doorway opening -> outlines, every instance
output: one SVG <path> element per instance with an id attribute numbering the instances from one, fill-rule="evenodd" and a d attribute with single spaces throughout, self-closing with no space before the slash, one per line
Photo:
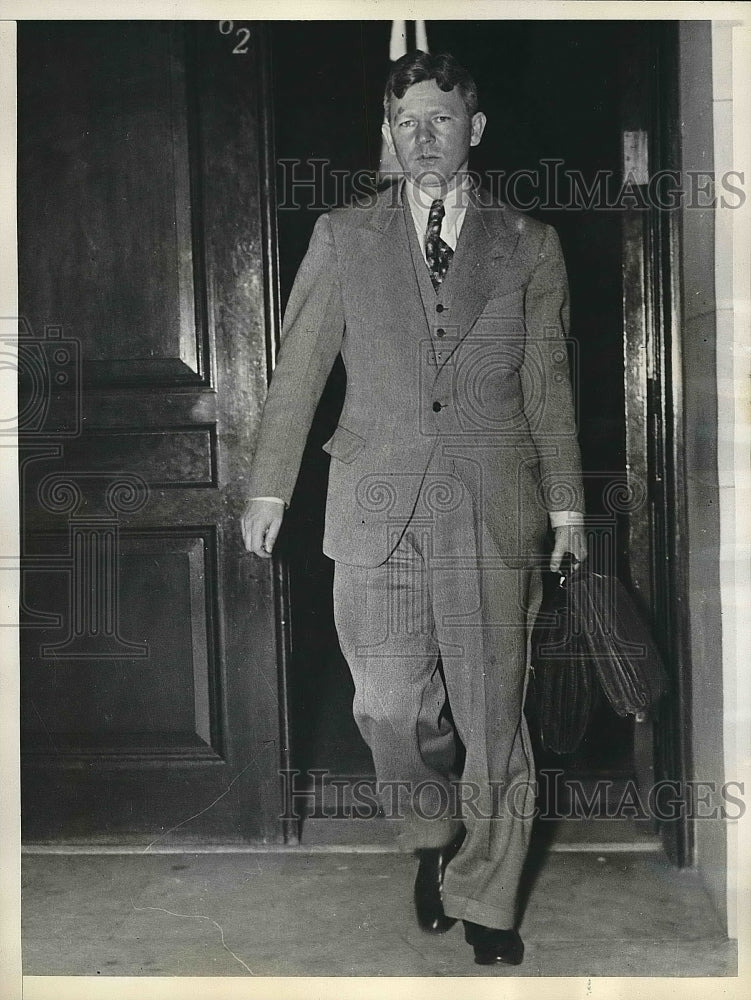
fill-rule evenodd
<path id="1" fill-rule="evenodd" d="M 608 193 L 623 177 L 623 133 L 633 126 L 634 105 L 626 63 L 637 49 L 648 63 L 654 44 L 654 26 L 639 22 L 428 21 L 430 51 L 451 51 L 476 79 L 488 126 L 469 163 L 489 188 L 557 229 L 568 268 L 571 300 L 571 362 L 577 403 L 588 518 L 602 544 L 592 547 L 593 568 L 630 580 L 633 525 L 644 513 L 621 499 L 633 491 L 626 417 L 629 384 L 624 337 L 633 300 L 624 295 L 625 238 L 624 211 L 596 203 L 599 178 Z M 379 166 L 382 87 L 387 73 L 390 22 L 287 22 L 273 24 L 271 39 L 281 300 L 284 305 L 318 215 L 348 198 L 347 181 Z M 289 719 L 291 764 L 302 779 L 317 771 L 348 779 L 373 777 L 372 760 L 351 716 L 353 686 L 335 634 L 332 609 L 333 563 L 321 553 L 328 459 L 320 449 L 335 428 L 347 379 L 338 360 L 319 405 L 279 545 L 288 573 L 290 605 Z M 578 752 L 563 757 L 544 752 L 532 727 L 538 773 L 559 773 L 562 783 L 577 782 L 587 791 L 599 780 L 607 784 L 609 802 L 617 802 L 631 782 L 643 784 L 656 769 L 650 728 L 616 716 L 602 698 Z M 302 840 L 330 840 L 335 824 L 308 821 L 302 824 Z M 656 840 L 652 821 L 616 835 Z M 638 113 L 653 114 L 650 96 L 643 96 Z M 315 53 L 309 64 L 300 67 L 299 51 Z M 640 502 L 648 503 L 649 483 Z"/>

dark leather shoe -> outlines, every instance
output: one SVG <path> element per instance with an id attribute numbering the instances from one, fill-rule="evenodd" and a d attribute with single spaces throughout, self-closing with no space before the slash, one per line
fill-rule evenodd
<path id="1" fill-rule="evenodd" d="M 516 930 L 494 929 L 464 920 L 465 941 L 473 945 L 475 957 L 475 963 L 481 965 L 503 964 L 518 965 L 523 961 L 524 947 L 521 937 Z"/>
<path id="2" fill-rule="evenodd" d="M 419 865 L 414 887 L 414 899 L 417 921 L 422 930 L 436 934 L 445 933 L 456 923 L 456 919 L 448 916 L 444 913 L 442 899 L 443 879 L 446 867 L 451 859 L 455 856 L 465 836 L 463 829 L 460 834 L 447 845 L 439 848 L 425 848 L 418 850 Z"/>

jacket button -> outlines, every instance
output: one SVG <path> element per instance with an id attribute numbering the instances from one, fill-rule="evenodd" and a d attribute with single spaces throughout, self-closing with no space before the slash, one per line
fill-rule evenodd
<path id="1" fill-rule="evenodd" d="M 445 334 L 445 329 L 441 328 L 437 328 L 436 333 L 437 337 L 442 338 Z"/>
<path id="2" fill-rule="evenodd" d="M 434 412 L 440 412 L 442 408 L 442 404 L 435 400 L 432 406 Z"/>
<path id="3" fill-rule="evenodd" d="M 439 314 L 443 312 L 445 307 L 440 303 L 439 302 L 436 306 L 436 310 Z"/>

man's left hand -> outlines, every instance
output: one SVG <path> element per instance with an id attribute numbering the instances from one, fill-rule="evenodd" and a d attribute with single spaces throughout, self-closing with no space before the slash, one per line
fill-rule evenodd
<path id="1" fill-rule="evenodd" d="M 555 528 L 555 541 L 550 563 L 551 572 L 558 571 L 563 557 L 566 552 L 570 552 L 580 564 L 587 558 L 588 551 L 584 525 L 564 525 Z"/>

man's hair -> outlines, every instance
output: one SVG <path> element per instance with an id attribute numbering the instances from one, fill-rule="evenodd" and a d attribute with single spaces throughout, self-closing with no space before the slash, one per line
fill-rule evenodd
<path id="1" fill-rule="evenodd" d="M 449 92 L 456 86 L 469 115 L 474 115 L 478 107 L 478 97 L 476 84 L 470 75 L 455 59 L 451 54 L 445 52 L 433 55 L 417 50 L 403 56 L 393 64 L 386 83 L 384 97 L 384 112 L 386 121 L 389 121 L 390 103 L 391 97 L 401 98 L 409 87 L 417 83 L 433 79 L 442 91 Z"/>

